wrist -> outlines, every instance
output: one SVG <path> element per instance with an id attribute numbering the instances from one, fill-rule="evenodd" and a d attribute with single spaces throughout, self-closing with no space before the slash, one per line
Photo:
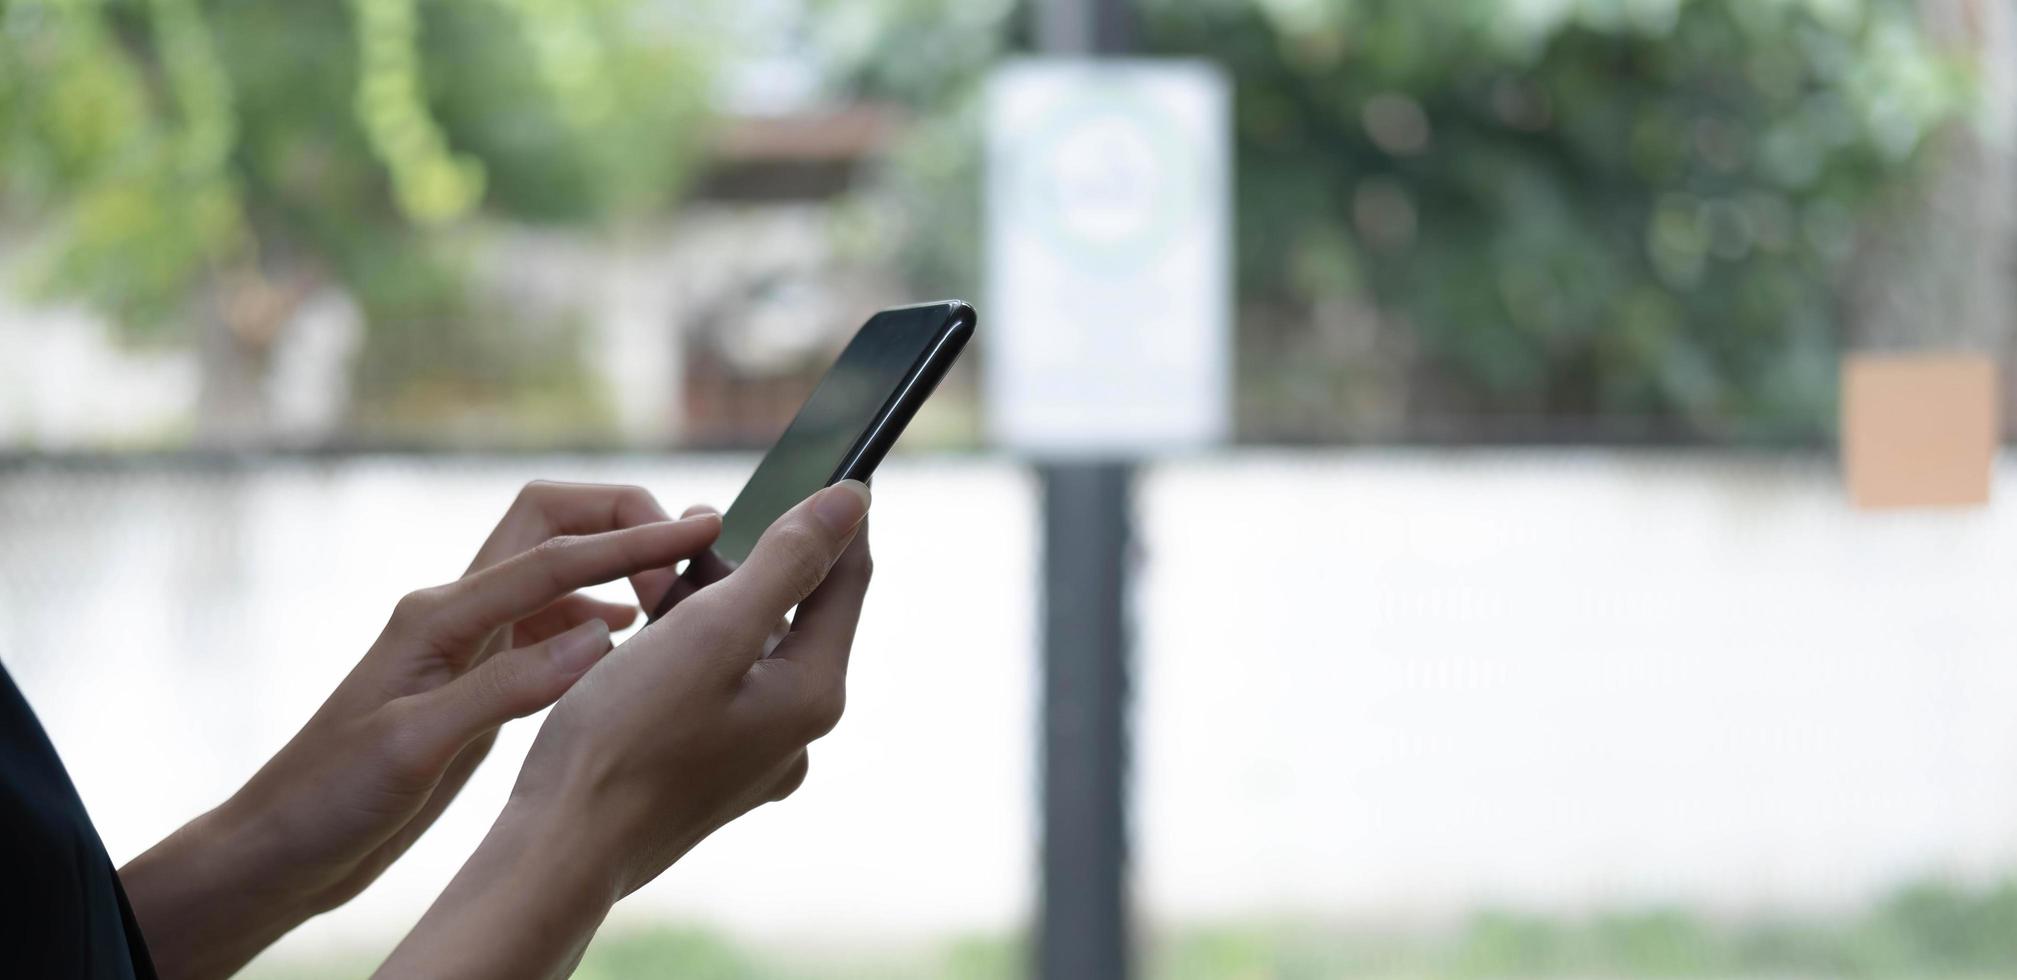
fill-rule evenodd
<path id="1" fill-rule="evenodd" d="M 267 856 L 270 845 L 263 842 L 257 825 L 229 802 L 194 819 L 119 870 L 121 882 L 160 974 L 165 978 L 227 976 L 311 913 L 304 896 L 276 884 L 278 868 Z"/>
<path id="2" fill-rule="evenodd" d="M 603 759 L 585 754 L 536 766 L 530 759 L 496 824 L 493 834 L 538 836 L 548 843 L 533 842 L 530 846 L 542 847 L 549 860 L 568 865 L 556 871 L 587 879 L 582 885 L 610 890 L 616 900 L 639 888 L 688 846 L 675 843 L 676 829 L 689 823 L 686 815 L 658 806 L 617 775 Z M 654 864 L 654 855 L 671 848 L 668 860 Z"/>
<path id="3" fill-rule="evenodd" d="M 514 798 L 443 893 L 378 972 L 378 976 L 526 978 L 566 976 L 622 892 L 622 877 L 583 831 L 585 825 L 560 808 Z"/>
<path id="4" fill-rule="evenodd" d="M 331 907 L 320 895 L 324 884 L 318 877 L 318 865 L 295 844 L 303 835 L 289 830 L 281 808 L 253 794 L 256 784 L 249 784 L 225 802 L 191 822 L 188 828 L 199 836 L 209 854 L 210 869 L 219 886 L 259 904 L 267 917 L 287 919 L 287 929 Z"/>
<path id="5" fill-rule="evenodd" d="M 546 884 L 539 891 L 553 897 L 553 904 L 606 910 L 628 892 L 613 829 L 604 814 L 577 804 L 576 798 L 527 800 L 515 796 L 509 800 L 470 860 L 473 866 L 481 859 L 486 867 Z"/>

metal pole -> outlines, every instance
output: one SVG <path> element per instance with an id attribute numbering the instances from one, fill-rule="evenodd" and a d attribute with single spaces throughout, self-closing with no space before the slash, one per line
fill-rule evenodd
<path id="1" fill-rule="evenodd" d="M 1043 850 L 1038 975 L 1045 980 L 1123 980 L 1130 975 L 1127 906 L 1128 831 L 1125 810 L 1129 766 L 1126 583 L 1132 465 L 1124 462 L 1072 463 L 1042 465 L 1044 524 Z"/>
<path id="2" fill-rule="evenodd" d="M 1043 489 L 1043 543 L 1042 866 L 1036 971 L 1039 980 L 1127 980 L 1131 975 L 1131 935 L 1127 897 L 1129 836 L 1126 808 L 1129 769 L 1127 584 L 1132 461 L 1054 462 L 1039 466 Z M 1127 0 L 1038 0 L 1035 27 L 1039 47 L 1050 54 L 1123 55 L 1134 46 L 1134 12 Z"/>
<path id="3" fill-rule="evenodd" d="M 1135 49 L 1138 31 L 1136 13 L 1129 0 L 1038 0 L 1034 7 L 1034 34 L 1038 51 L 1054 55 L 1126 55 Z"/>
<path id="4" fill-rule="evenodd" d="M 1092 25 L 1093 19 L 1086 0 L 1038 0 L 1033 6 L 1034 18 L 1034 37 L 1038 51 L 1054 55 L 1076 55 L 1090 53 L 1093 48 Z"/>

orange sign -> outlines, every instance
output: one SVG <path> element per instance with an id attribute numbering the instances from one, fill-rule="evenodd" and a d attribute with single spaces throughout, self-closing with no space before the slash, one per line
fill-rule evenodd
<path id="1" fill-rule="evenodd" d="M 1996 367 L 1990 356 L 1979 354 L 1868 353 L 1845 356 L 1842 369 L 1841 452 L 1849 495 L 1856 506 L 1866 508 L 1965 506 L 1987 504 L 2000 431 Z"/>

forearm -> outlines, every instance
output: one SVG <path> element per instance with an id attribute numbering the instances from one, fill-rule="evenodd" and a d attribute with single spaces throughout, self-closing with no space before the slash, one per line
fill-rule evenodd
<path id="1" fill-rule="evenodd" d="M 275 940 L 315 913 L 308 899 L 281 885 L 272 841 L 228 803 L 197 818 L 120 869 L 120 878 L 159 975 L 166 980 L 193 980 L 231 976 Z"/>
<path id="2" fill-rule="evenodd" d="M 582 822 L 507 807 L 485 839 L 426 914 L 377 972 L 376 977 L 483 978 L 562 978 L 569 973 L 622 891 L 597 855 L 585 845 Z"/>

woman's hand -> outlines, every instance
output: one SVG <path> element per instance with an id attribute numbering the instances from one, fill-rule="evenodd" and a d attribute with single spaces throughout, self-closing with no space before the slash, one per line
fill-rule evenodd
<path id="1" fill-rule="evenodd" d="M 609 630 L 630 625 L 638 609 L 593 599 L 575 590 L 629 575 L 641 604 L 653 603 L 672 585 L 675 563 L 704 552 L 719 532 L 719 517 L 705 510 L 674 522 L 639 488 L 535 483 L 524 489 L 461 580 L 402 598 L 377 642 L 300 732 L 232 798 L 130 863 L 120 875 L 162 976 L 227 976 L 294 925 L 353 897 L 410 847 L 460 790 L 488 751 L 500 724 L 552 705 L 610 649 Z"/>
<path id="2" fill-rule="evenodd" d="M 381 969 L 380 976 L 536 977 L 565 974 L 614 901 L 650 881 L 711 832 L 764 802 L 783 799 L 798 787 L 807 772 L 806 745 L 831 729 L 841 717 L 849 652 L 871 570 L 864 521 L 869 502 L 867 487 L 851 481 L 821 491 L 776 521 L 743 564 L 719 582 L 701 589 L 608 656 L 558 701 L 529 752 L 511 800 L 483 844 L 414 931 Z M 796 605 L 798 611 L 782 641 L 766 656 L 773 625 Z"/>

